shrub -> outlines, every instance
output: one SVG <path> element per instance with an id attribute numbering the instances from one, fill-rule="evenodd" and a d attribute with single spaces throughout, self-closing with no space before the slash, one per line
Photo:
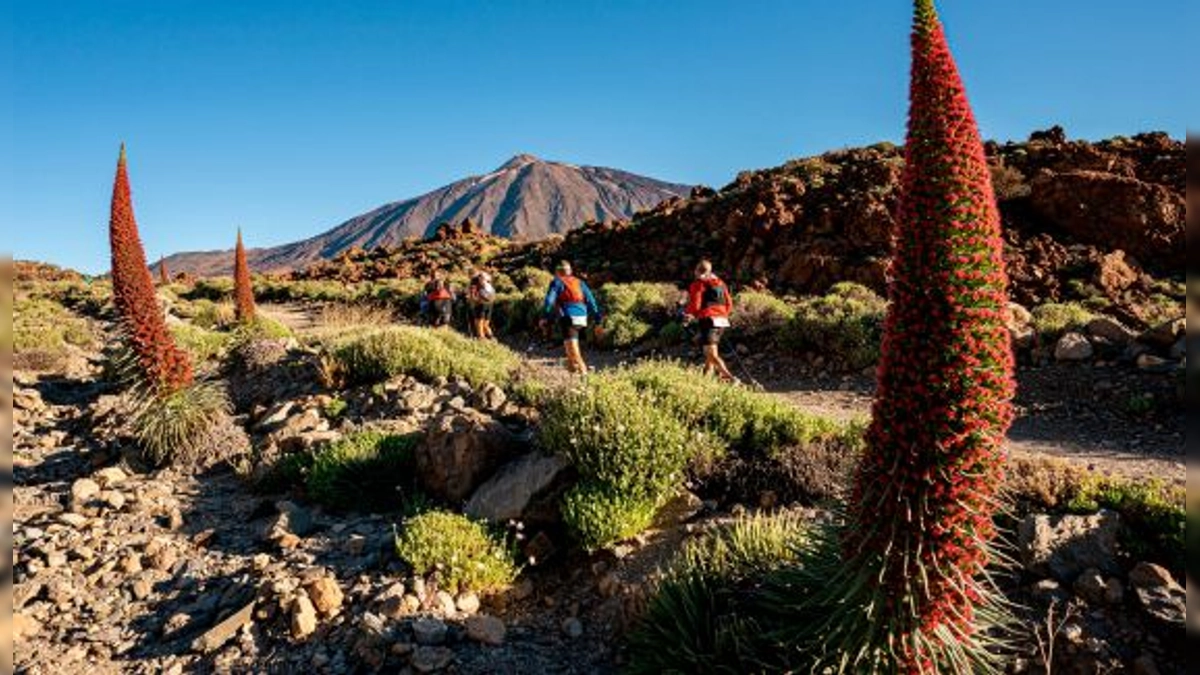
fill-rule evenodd
<path id="1" fill-rule="evenodd" d="M 537 326 L 539 320 L 542 316 L 542 312 L 545 289 L 529 288 L 519 292 L 509 293 L 498 293 L 494 301 L 493 309 L 494 313 L 494 325 L 502 327 L 502 332 L 510 334 L 529 331 Z"/>
<path id="2" fill-rule="evenodd" d="M 330 351 L 331 357 L 352 383 L 371 383 L 383 381 L 401 374 L 406 374 L 430 380 L 439 377 L 462 377 L 474 386 L 489 382 L 507 386 L 520 361 L 512 351 L 497 343 L 472 340 L 452 331 L 399 326 L 351 337 L 334 345 Z"/>
<path id="3" fill-rule="evenodd" d="M 703 430 L 736 449 L 759 449 L 769 456 L 777 449 L 792 445 L 804 445 L 850 433 L 846 426 L 802 411 L 773 395 L 729 386 L 676 363 L 661 361 L 648 361 L 623 371 L 620 376 L 631 383 L 659 408 L 669 412 L 690 427 Z"/>
<path id="4" fill-rule="evenodd" d="M 844 370 L 860 370 L 875 363 L 879 360 L 883 321 L 886 311 L 886 302 L 867 288 L 851 284 L 838 284 L 827 295 L 802 301 L 784 330 L 784 343 L 798 351 L 818 353 Z"/>
<path id="5" fill-rule="evenodd" d="M 200 363 L 219 360 L 223 357 L 233 342 L 234 337 L 231 333 L 213 331 L 189 324 L 177 324 L 170 327 L 172 335 L 181 348 L 187 352 L 194 362 Z"/>
<path id="6" fill-rule="evenodd" d="M 197 279 L 188 292 L 180 297 L 191 300 L 208 300 L 214 302 L 228 301 L 232 299 L 234 288 L 234 280 L 229 277 L 212 277 Z"/>
<path id="7" fill-rule="evenodd" d="M 39 351 L 61 356 L 68 346 L 89 347 L 95 344 L 96 338 L 86 320 L 73 314 L 60 304 L 48 299 L 32 299 L 22 298 L 13 303 L 13 348 L 16 353 Z"/>
<path id="8" fill-rule="evenodd" d="M 524 291 L 531 290 L 541 294 L 545 293 L 554 277 L 551 272 L 535 267 L 525 267 L 518 270 L 512 274 L 512 280 L 518 289 Z"/>
<path id="9" fill-rule="evenodd" d="M 201 299 L 190 302 L 177 304 L 174 308 L 175 313 L 184 318 L 188 319 L 195 325 L 201 328 L 212 330 L 228 326 L 234 322 L 235 316 L 233 305 L 226 301 L 218 303 L 208 299 Z"/>
<path id="10" fill-rule="evenodd" d="M 629 673 L 753 672 L 761 668 L 743 636 L 747 631 L 746 609 L 748 592 L 765 575 L 795 562 L 798 548 L 803 543 L 806 530 L 801 520 L 790 515 L 772 517 L 758 516 L 740 519 L 687 544 L 654 585 L 646 611 L 636 622 L 628 637 Z"/>
<path id="11" fill-rule="evenodd" d="M 793 319 L 796 313 L 794 308 L 785 301 L 769 293 L 754 291 L 745 291 L 734 297 L 733 322 L 737 329 L 747 335 L 757 335 L 765 333 L 777 333 Z"/>
<path id="12" fill-rule="evenodd" d="M 338 419 L 344 414 L 348 407 L 347 402 L 343 399 L 338 397 L 334 397 L 324 404 L 322 411 L 327 418 L 334 419 Z"/>
<path id="13" fill-rule="evenodd" d="M 208 442 L 211 430 L 229 415 L 229 402 L 223 391 L 213 383 L 201 382 L 167 392 L 159 392 L 141 397 L 132 421 L 133 435 L 144 459 L 154 466 L 175 465 L 191 466 L 204 464 L 208 458 L 202 455 L 210 448 Z"/>
<path id="14" fill-rule="evenodd" d="M 1182 487 L 1172 487 L 1157 479 L 1135 481 L 1118 477 L 1090 476 L 1080 484 L 1077 492 L 1066 505 L 1068 511 L 1079 513 L 1093 513 L 1103 508 L 1119 512 L 1124 517 L 1126 534 L 1123 548 L 1139 559 L 1152 559 L 1161 561 L 1179 575 L 1185 569 L 1187 515 L 1185 510 L 1186 494 Z"/>
<path id="15" fill-rule="evenodd" d="M 255 340 L 280 340 L 289 338 L 293 336 L 292 331 L 285 325 L 275 320 L 258 315 L 248 321 L 239 324 L 234 331 L 234 341 L 239 344 Z"/>
<path id="16" fill-rule="evenodd" d="M 597 550 L 617 542 L 632 538 L 651 527 L 661 503 L 661 499 L 636 496 L 622 493 L 589 483 L 584 483 L 574 487 L 563 496 L 561 507 L 563 521 L 568 527 L 577 541 L 589 551 Z"/>
<path id="17" fill-rule="evenodd" d="M 645 340 L 653 332 L 653 327 L 649 324 L 630 314 L 613 314 L 606 317 L 601 344 L 607 347 L 617 349 L 627 349 Z"/>
<path id="18" fill-rule="evenodd" d="M 1031 313 L 1033 326 L 1038 334 L 1051 339 L 1056 338 L 1069 331 L 1081 330 L 1096 316 L 1082 305 L 1075 303 L 1048 303 L 1034 308 Z"/>
<path id="19" fill-rule="evenodd" d="M 648 526 L 656 509 L 673 493 L 690 461 L 697 457 L 715 455 L 716 450 L 712 439 L 701 433 L 693 431 L 672 415 L 648 403 L 630 382 L 611 376 L 594 376 L 582 387 L 565 393 L 548 403 L 539 432 L 540 444 L 552 453 L 561 454 L 574 464 L 579 473 L 580 483 L 564 506 L 564 515 L 571 530 L 586 547 L 593 550 L 614 543 L 628 535 L 633 525 Z"/>
<path id="20" fill-rule="evenodd" d="M 439 587 L 455 594 L 465 591 L 490 593 L 502 590 L 511 584 L 518 572 L 511 551 L 505 543 L 492 536 L 485 525 L 458 514 L 441 511 L 430 511 L 405 520 L 403 530 L 396 538 L 396 552 L 421 578 L 436 573 Z"/>
<path id="21" fill-rule="evenodd" d="M 350 435 L 328 445 L 314 453 L 306 481 L 307 493 L 314 500 L 334 510 L 389 511 L 401 509 L 407 502 L 417 497 L 414 450 L 419 438 L 416 434 L 392 435 L 371 430 Z"/>
<path id="22" fill-rule="evenodd" d="M 636 282 L 625 284 L 609 283 L 600 288 L 597 294 L 601 306 L 609 316 L 622 315 L 631 315 L 646 319 L 671 314 L 681 294 L 677 288 L 670 284 Z"/>

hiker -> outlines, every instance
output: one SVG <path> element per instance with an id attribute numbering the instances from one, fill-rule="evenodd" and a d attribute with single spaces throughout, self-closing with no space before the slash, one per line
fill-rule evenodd
<path id="1" fill-rule="evenodd" d="M 485 271 L 481 271 L 472 278 L 467 295 L 468 308 L 470 313 L 473 334 L 480 339 L 494 340 L 495 336 L 492 331 L 491 322 L 495 293 L 490 274 Z"/>
<path id="2" fill-rule="evenodd" d="M 717 373 L 723 381 L 732 382 L 737 380 L 731 373 L 719 353 L 719 346 L 721 335 L 730 325 L 729 318 L 733 308 L 732 297 L 726 284 L 712 272 L 712 263 L 707 260 L 702 260 L 695 269 L 696 280 L 690 285 L 688 292 L 688 302 L 684 311 L 686 324 L 698 320 L 699 336 L 705 358 L 704 373 Z"/>
<path id="3" fill-rule="evenodd" d="M 539 323 L 544 327 L 552 315 L 556 315 L 563 334 L 565 352 L 569 371 L 586 375 L 588 369 L 581 352 L 579 337 L 588 324 L 589 316 L 594 316 L 599 323 L 603 323 L 603 315 L 589 287 L 584 281 L 573 275 L 570 263 L 562 260 L 556 268 L 556 275 L 550 284 L 545 298 L 543 310 L 545 317 Z"/>
<path id="4" fill-rule="evenodd" d="M 422 312 L 425 313 L 431 326 L 437 328 L 450 325 L 453 311 L 453 304 L 456 299 L 452 288 L 439 271 L 433 271 L 425 288 L 425 294 L 422 301 Z"/>

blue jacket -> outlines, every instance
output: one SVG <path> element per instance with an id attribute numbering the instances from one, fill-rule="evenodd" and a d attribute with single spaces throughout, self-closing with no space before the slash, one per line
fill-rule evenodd
<path id="1" fill-rule="evenodd" d="M 576 277 L 585 302 L 559 302 L 560 296 L 567 290 L 564 282 L 560 277 L 555 277 L 550 284 L 545 299 L 543 309 L 544 314 L 548 316 L 555 314 L 559 317 L 567 316 L 576 317 L 584 317 L 590 314 L 598 318 L 602 317 L 602 312 L 592 292 L 586 283 Z"/>

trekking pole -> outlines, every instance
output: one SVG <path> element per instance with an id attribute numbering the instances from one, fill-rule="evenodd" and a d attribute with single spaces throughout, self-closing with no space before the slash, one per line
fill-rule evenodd
<path id="1" fill-rule="evenodd" d="M 735 346 L 732 350 L 739 369 L 745 378 L 756 390 L 765 391 L 765 387 L 756 379 L 753 377 L 748 368 L 740 353 Z"/>

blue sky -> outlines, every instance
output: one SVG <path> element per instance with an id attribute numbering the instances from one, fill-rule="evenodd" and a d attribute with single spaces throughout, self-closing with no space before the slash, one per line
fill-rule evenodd
<path id="1" fill-rule="evenodd" d="M 898 0 L 719 2 L 715 0 L 412 0 L 408 1 L 250 0 L 7 1 L 0 28 L 0 113 L 6 117 L 0 139 L 6 247 L 17 257 L 43 259 L 93 272 L 107 269 L 107 210 L 118 143 L 128 143 L 135 207 L 148 255 L 231 246 L 238 225 L 252 247 L 306 238 L 382 203 L 412 197 L 467 175 L 485 173 L 520 151 L 579 164 L 610 166 L 673 181 L 724 186 L 739 170 L 777 165 L 789 158 L 903 136 L 907 92 L 909 3 Z M 941 11 L 985 136 L 1021 140 L 1032 130 L 1059 123 L 1074 137 L 1097 138 L 1161 128 L 1180 138 L 1200 107 L 1183 32 L 1200 14 L 1189 0 L 1130 2 L 1115 0 L 942 0 Z"/>

